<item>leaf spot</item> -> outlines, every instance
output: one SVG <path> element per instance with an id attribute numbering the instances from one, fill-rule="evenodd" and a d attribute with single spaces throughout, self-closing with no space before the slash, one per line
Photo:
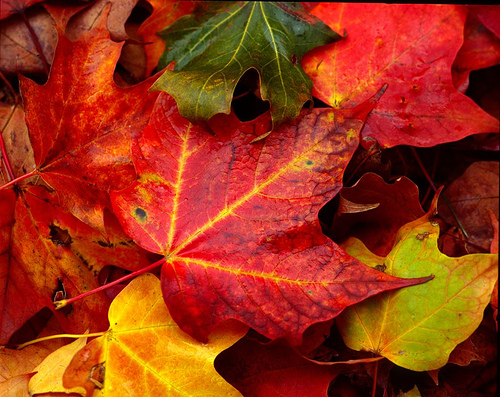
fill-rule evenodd
<path id="1" fill-rule="evenodd" d="M 416 239 L 420 241 L 422 241 L 427 238 L 431 234 L 428 232 L 423 232 L 425 233 L 418 234 L 416 235 Z"/>
<path id="2" fill-rule="evenodd" d="M 376 270 L 381 272 L 385 272 L 385 271 L 387 268 L 385 264 L 381 264 L 383 265 L 376 265 L 375 268 Z"/>
<path id="3" fill-rule="evenodd" d="M 135 217 L 138 221 L 143 222 L 145 222 L 147 219 L 147 214 L 145 210 L 141 208 L 136 208 L 134 212 L 135 213 Z"/>

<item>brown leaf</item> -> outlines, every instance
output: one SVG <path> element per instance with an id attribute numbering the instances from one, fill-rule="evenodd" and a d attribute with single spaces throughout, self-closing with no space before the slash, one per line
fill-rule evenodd
<path id="1" fill-rule="evenodd" d="M 7 17 L 13 14 L 17 13 L 21 13 L 25 11 L 29 7 L 44 0 L 2 0 L 0 10 L 0 21 Z"/>
<path id="2" fill-rule="evenodd" d="M 16 73 L 29 74 L 45 74 L 44 68 L 42 63 L 32 37 L 25 23 L 20 15 L 14 15 L 2 23 L 0 30 L 0 70 L 7 75 L 15 75 Z M 29 10 L 26 15 L 40 43 L 43 53 L 49 64 L 51 65 L 57 41 L 57 33 L 53 26 L 54 21 L 46 10 L 42 8 L 38 8 L 34 10 Z"/>
<path id="3" fill-rule="evenodd" d="M 14 176 L 17 177 L 33 170 L 35 166 L 32 147 L 29 140 L 28 131 L 24 117 L 24 112 L 20 106 L 7 106 L 0 103 L 0 125 L 2 128 L 2 134 L 8 159 L 13 172 Z M 4 183 L 9 182 L 7 170 L 3 170 L 4 163 L 0 162 L 0 168 L 3 172 L 0 176 L 0 183 Z"/>
<path id="4" fill-rule="evenodd" d="M 469 252 L 489 252 L 491 243 L 493 238 L 493 231 L 488 210 L 492 211 L 498 219 L 499 195 L 499 163 L 492 161 L 474 162 L 465 172 L 445 189 L 444 193 L 469 236 L 468 242 L 474 245 L 468 245 Z M 458 226 L 450 210 L 442 198 L 440 199 L 438 207 L 438 213 L 448 224 Z"/>
<path id="5" fill-rule="evenodd" d="M 123 41 L 129 39 L 125 29 L 125 23 L 138 0 L 97 0 L 92 6 L 82 11 L 71 20 L 67 28 L 66 33 L 70 39 L 75 40 L 87 31 L 93 28 L 97 21 L 108 6 L 111 5 L 108 18 L 107 27 L 113 41 Z"/>

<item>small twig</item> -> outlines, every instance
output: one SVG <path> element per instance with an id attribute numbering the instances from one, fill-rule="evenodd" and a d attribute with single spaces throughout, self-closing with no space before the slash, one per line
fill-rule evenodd
<path id="1" fill-rule="evenodd" d="M 91 295 L 105 290 L 124 281 L 128 280 L 162 265 L 165 261 L 165 258 L 163 258 L 158 261 L 144 268 L 137 271 L 133 272 L 110 283 L 94 289 L 90 291 L 84 293 L 75 297 L 54 302 L 55 308 L 57 310 L 62 308 L 79 300 Z"/>
<path id="2" fill-rule="evenodd" d="M 427 172 L 423 164 L 414 147 L 410 146 L 410 150 L 411 150 L 417 162 L 429 184 L 434 191 L 437 192 L 437 189 L 428 173 Z M 458 226 L 467 240 L 470 239 L 468 235 L 451 205 L 446 196 L 442 192 L 441 196 L 446 204 L 450 210 Z"/>
<path id="3" fill-rule="evenodd" d="M 436 177 L 435 176 L 437 168 L 438 161 L 439 147 L 438 147 L 435 152 L 433 167 L 430 176 L 432 180 Z M 432 189 L 430 186 L 429 186 L 422 200 L 422 205 L 426 202 L 429 196 Z"/>
<path id="4" fill-rule="evenodd" d="M 43 67 L 47 76 L 49 75 L 49 66 L 46 58 L 43 52 L 43 50 L 37 36 L 30 23 L 28 18 L 23 10 L 20 14 L 25 24 L 29 31 L 33 41 L 38 53 L 39 53 L 40 59 L 43 65 Z"/>

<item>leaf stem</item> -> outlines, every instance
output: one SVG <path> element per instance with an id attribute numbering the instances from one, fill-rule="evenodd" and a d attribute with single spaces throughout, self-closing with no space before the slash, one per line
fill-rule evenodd
<path id="1" fill-rule="evenodd" d="M 378 365 L 379 361 L 377 361 L 374 363 L 375 367 L 374 366 L 373 380 L 372 393 L 372 397 L 375 397 L 376 395 L 377 383 L 378 369 Z"/>
<path id="2" fill-rule="evenodd" d="M 49 75 L 49 66 L 40 43 L 37 36 L 30 23 L 28 18 L 23 10 L 20 14 L 25 24 L 29 31 L 33 41 L 38 53 L 39 53 L 40 59 L 43 65 L 44 70 L 47 76 Z"/>
<path id="3" fill-rule="evenodd" d="M 0 190 L 1 190 L 19 182 L 32 176 L 37 174 L 38 172 L 36 169 L 26 174 L 20 176 L 10 181 L 5 184 L 0 186 Z"/>
<path id="4" fill-rule="evenodd" d="M 16 349 L 20 350 L 30 345 L 41 342 L 60 338 L 77 338 L 92 337 L 103 336 L 105 332 L 95 332 L 97 333 L 79 334 L 62 334 L 52 335 L 32 340 L 19 345 L 18 345 Z"/>
<path id="5" fill-rule="evenodd" d="M 410 146 L 410 150 L 411 150 L 415 158 L 425 177 L 435 193 L 437 189 L 428 173 L 425 168 L 423 164 L 414 147 Z M 464 228 L 455 212 L 447 198 L 443 193 L 441 196 L 450 210 L 458 226 L 467 240 L 469 240 L 468 234 Z"/>
<path id="6" fill-rule="evenodd" d="M 152 264 L 118 279 L 114 281 L 82 294 L 75 297 L 54 302 L 55 308 L 57 310 L 77 301 L 93 294 L 99 292 L 103 291 L 113 286 L 147 272 L 161 265 L 165 262 L 165 258 L 163 258 Z"/>

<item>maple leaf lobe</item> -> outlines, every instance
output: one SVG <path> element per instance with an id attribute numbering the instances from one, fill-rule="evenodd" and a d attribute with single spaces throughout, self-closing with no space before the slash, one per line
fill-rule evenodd
<path id="1" fill-rule="evenodd" d="M 166 71 L 151 88 L 166 91 L 175 98 L 182 115 L 193 122 L 206 121 L 219 112 L 229 114 L 235 87 L 242 75 L 250 69 L 254 69 L 260 74 L 262 99 L 270 101 L 273 126 L 277 126 L 298 116 L 303 104 L 311 98 L 312 83 L 300 66 L 303 55 L 315 47 L 333 42 L 341 37 L 316 18 L 306 12 L 300 7 L 291 3 L 245 2 L 222 3 L 208 4 L 206 12 L 201 15 L 193 14 L 181 18 L 159 34 L 166 41 L 166 51 L 160 60 L 159 67 L 166 67 L 172 60 L 176 62 L 174 71 Z"/>

